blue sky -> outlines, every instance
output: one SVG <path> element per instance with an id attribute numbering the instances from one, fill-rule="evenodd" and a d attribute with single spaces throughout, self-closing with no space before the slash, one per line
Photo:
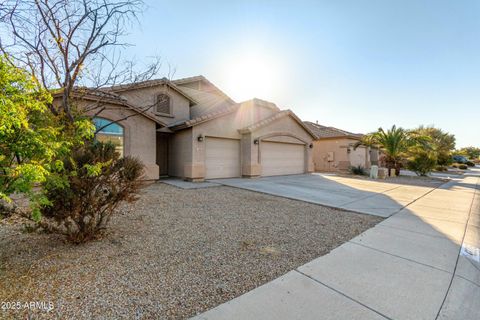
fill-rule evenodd
<path id="1" fill-rule="evenodd" d="M 396 124 L 410 129 L 421 124 L 439 127 L 456 135 L 458 147 L 480 144 L 480 1 L 409 0 L 261 1 L 206 1 L 147 1 L 148 9 L 141 18 L 141 26 L 133 30 L 126 40 L 133 44 L 126 53 L 141 61 L 152 55 L 161 55 L 165 65 L 169 64 L 175 68 L 174 78 L 203 74 L 238 102 L 256 97 L 275 102 L 280 108 L 290 108 L 304 120 L 309 120 L 355 132 L 367 132 Z"/>

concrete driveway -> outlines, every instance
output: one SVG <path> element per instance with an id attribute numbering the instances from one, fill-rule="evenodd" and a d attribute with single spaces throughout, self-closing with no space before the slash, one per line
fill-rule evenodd
<path id="1" fill-rule="evenodd" d="M 354 181 L 344 178 L 320 176 L 296 176 L 246 180 L 243 185 L 237 181 L 224 181 L 225 184 L 302 199 L 361 210 L 375 203 L 384 204 L 385 209 L 375 213 L 387 215 L 395 210 L 392 202 L 404 203 L 414 201 L 384 221 L 330 252 L 270 282 L 194 318 L 195 320 L 250 319 L 275 320 L 300 319 L 304 320 L 333 319 L 399 319 L 403 320 L 424 319 L 433 320 L 480 319 L 478 304 L 480 300 L 480 170 L 476 169 L 459 179 L 455 179 L 435 189 L 393 185 L 375 182 L 376 187 L 364 181 Z M 300 190 L 308 194 L 302 197 Z M 344 198 L 340 193 L 348 193 Z"/>
<path id="2" fill-rule="evenodd" d="M 307 174 L 303 175 L 279 176 L 252 179 L 218 179 L 213 181 L 220 184 L 283 197 L 362 213 L 388 217 L 430 192 L 434 188 L 426 187 L 402 185 L 376 181 L 372 181 L 321 174 Z"/>

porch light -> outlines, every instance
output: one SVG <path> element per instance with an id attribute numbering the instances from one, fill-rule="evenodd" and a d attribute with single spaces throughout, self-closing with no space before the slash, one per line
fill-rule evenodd
<path id="1" fill-rule="evenodd" d="M 201 142 L 205 139 L 204 138 L 202 134 L 200 134 L 197 138 L 198 141 Z"/>
<path id="2" fill-rule="evenodd" d="M 309 146 L 310 149 L 314 148 L 313 147 L 313 143 L 310 143 Z"/>
<path id="3" fill-rule="evenodd" d="M 253 141 L 255 145 L 258 145 L 259 144 L 259 140 L 257 139 L 256 139 Z"/>

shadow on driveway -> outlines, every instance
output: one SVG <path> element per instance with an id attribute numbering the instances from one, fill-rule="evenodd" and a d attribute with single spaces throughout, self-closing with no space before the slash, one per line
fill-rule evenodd
<path id="1" fill-rule="evenodd" d="M 250 190 L 321 205 L 343 209 L 360 213 L 376 215 L 383 217 L 388 217 L 399 211 L 407 205 L 430 192 L 433 188 L 427 187 L 404 185 L 383 182 L 354 179 L 330 175 L 314 174 L 266 177 L 255 179 L 244 179 L 240 178 L 230 179 L 219 179 L 211 181 L 228 186 Z"/>
<path id="2" fill-rule="evenodd" d="M 313 175 L 299 175 L 263 178 L 257 180 L 233 179 L 218 181 L 223 184 L 329 206 L 333 206 L 359 212 L 391 217 L 327 254 L 304 265 L 267 284 L 194 318 L 203 320 L 238 319 L 395 319 L 479 319 L 478 302 L 480 298 L 480 213 L 479 174 L 445 184 L 438 188 L 416 187 L 358 180 L 331 176 Z"/>

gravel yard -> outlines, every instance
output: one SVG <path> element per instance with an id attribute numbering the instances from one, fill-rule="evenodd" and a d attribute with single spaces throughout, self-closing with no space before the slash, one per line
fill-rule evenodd
<path id="1" fill-rule="evenodd" d="M 123 206 L 121 213 L 113 218 L 109 231 L 102 239 L 77 246 L 66 243 L 59 236 L 24 232 L 19 224 L 0 225 L 0 302 L 21 302 L 40 301 L 53 302 L 55 308 L 48 313 L 39 310 L 25 311 L 0 310 L 0 318 L 25 318 L 28 312 L 36 319 L 183 319 L 204 311 L 240 295 L 281 275 L 329 251 L 379 222 L 382 218 L 353 213 L 249 191 L 226 187 L 182 190 L 159 182 L 144 189 L 140 200 L 135 204 Z"/>

